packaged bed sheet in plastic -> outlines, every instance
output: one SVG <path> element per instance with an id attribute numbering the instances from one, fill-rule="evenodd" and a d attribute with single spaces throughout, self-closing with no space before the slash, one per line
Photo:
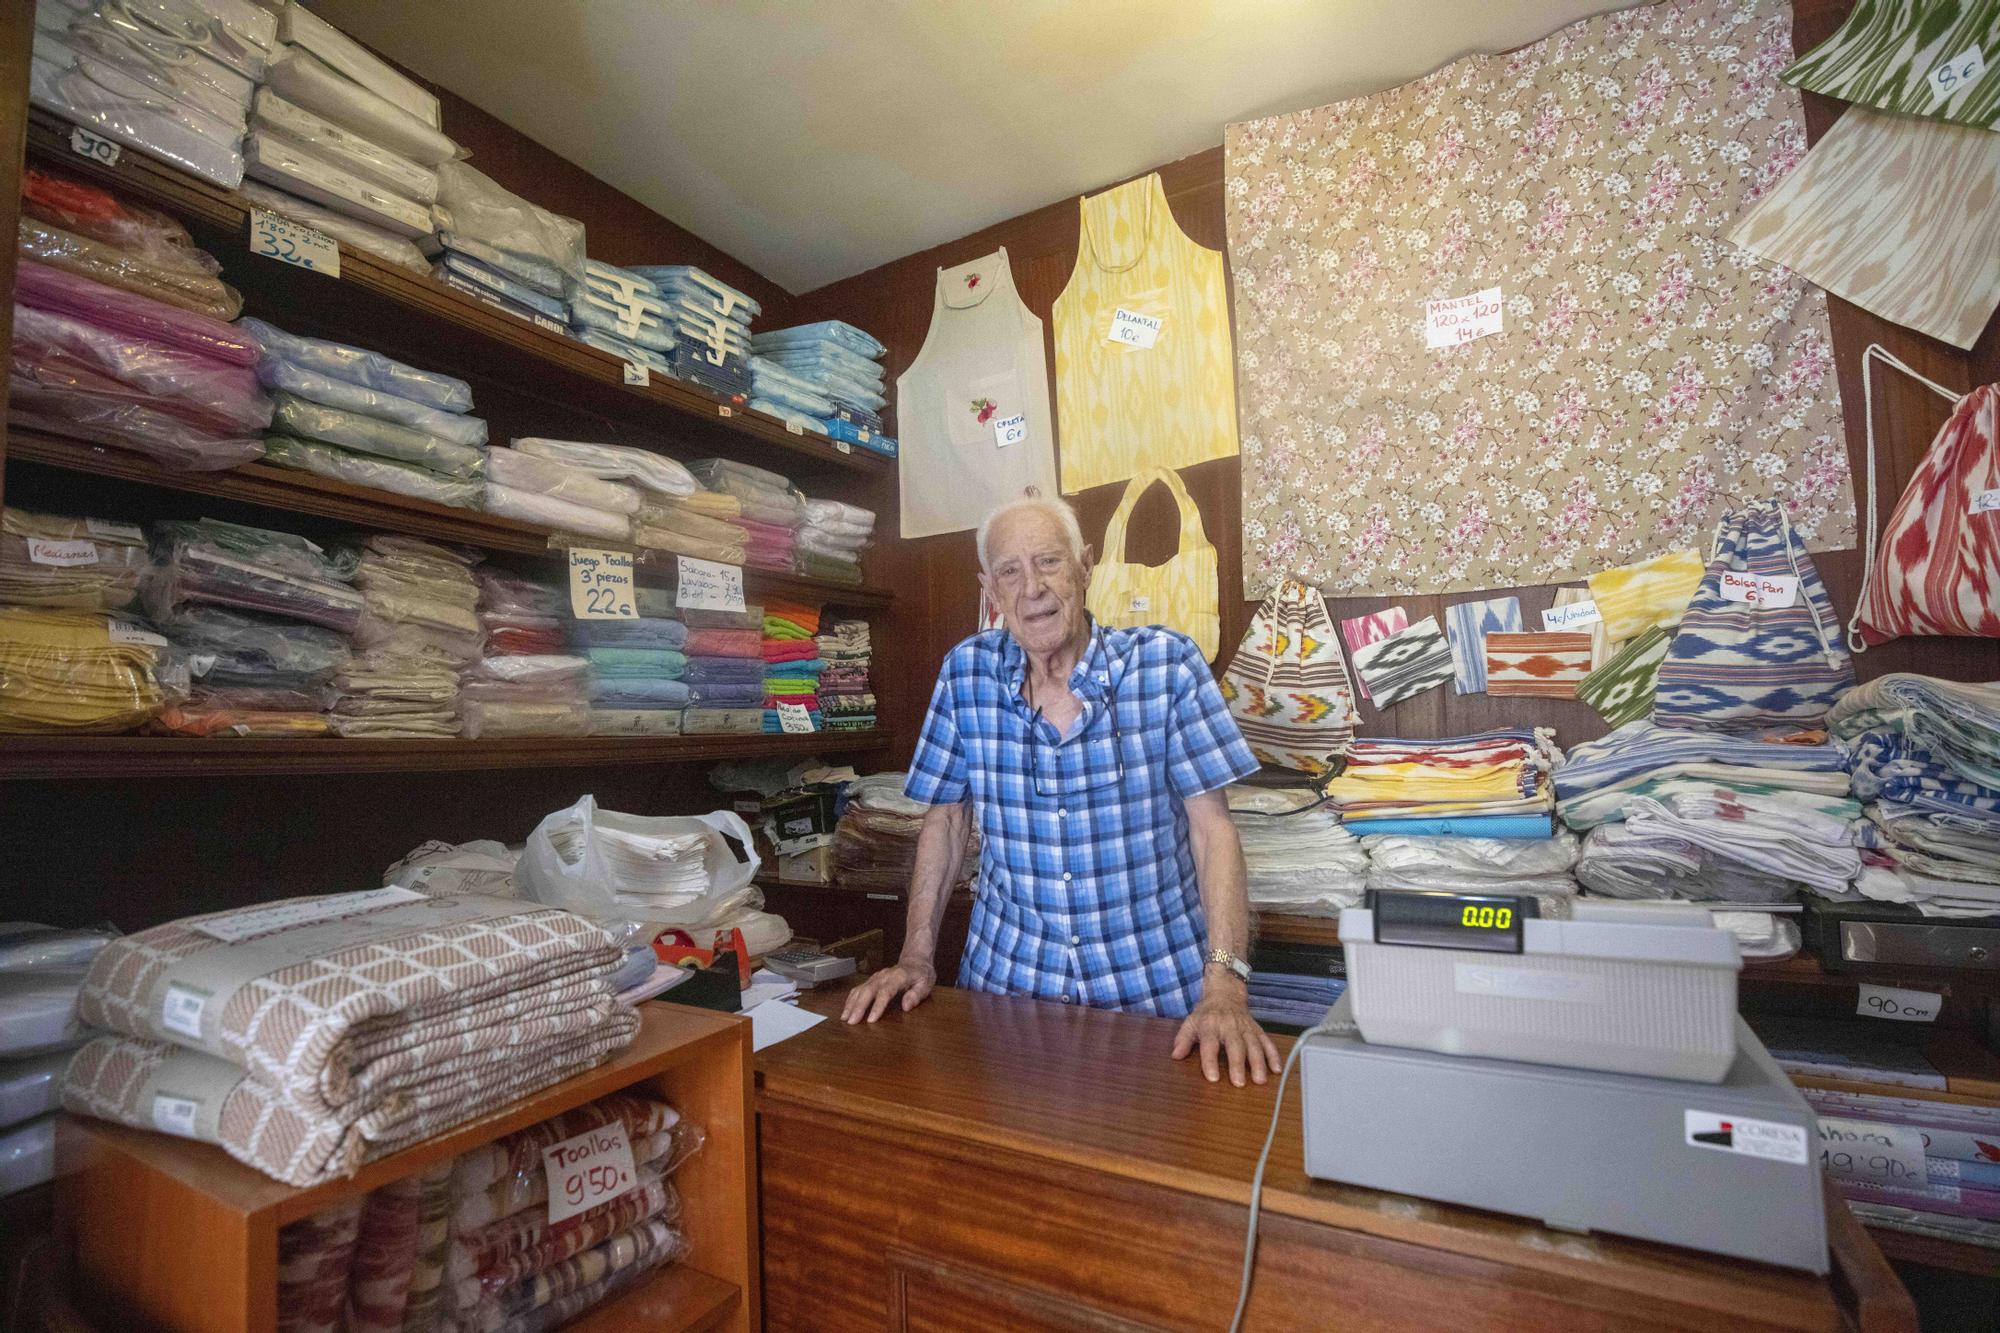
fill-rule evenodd
<path id="1" fill-rule="evenodd" d="M 486 512 L 551 529 L 556 532 L 623 542 L 629 540 L 632 524 L 627 516 L 528 491 L 489 482 L 483 490 L 481 506 Z"/>
<path id="2" fill-rule="evenodd" d="M 185 104 L 240 132 L 254 84 L 239 72 L 226 67 L 177 42 L 133 16 L 133 10 L 123 4 L 104 5 L 73 23 L 62 38 L 78 54 L 105 61 L 154 89 L 160 97 Z"/>
<path id="3" fill-rule="evenodd" d="M 427 255 L 463 254 L 547 296 L 565 301 L 572 281 L 565 272 L 551 263 L 524 255 L 512 253 L 486 243 L 475 236 L 458 232 L 440 222 L 436 236 L 418 243 Z"/>
<path id="4" fill-rule="evenodd" d="M 349 172 L 310 149 L 261 131 L 252 131 L 244 142 L 244 158 L 247 175 L 354 217 L 408 239 L 429 234 L 431 227 L 428 207 Z"/>
<path id="5" fill-rule="evenodd" d="M 277 431 L 419 466 L 456 477 L 474 479 L 485 476 L 485 449 L 458 444 L 395 422 L 313 402 L 284 390 L 274 394 L 273 426 Z"/>
<path id="6" fill-rule="evenodd" d="M 436 200 L 438 185 L 436 172 L 288 101 L 269 88 L 259 89 L 251 110 L 251 128 L 300 147 L 337 168 L 407 200 L 427 206 Z"/>
<path id="7" fill-rule="evenodd" d="M 448 281 L 456 278 L 461 283 L 468 283 L 550 319 L 566 322 L 569 312 L 565 303 L 466 254 L 447 253 L 434 268 L 434 275 Z"/>
<path id="8" fill-rule="evenodd" d="M 267 389 L 286 392 L 319 405 L 395 423 L 460 446 L 477 447 L 488 442 L 487 422 L 480 417 L 443 411 L 418 402 L 328 375 L 288 361 L 267 357 L 257 365 L 257 378 Z"/>
<path id="9" fill-rule="evenodd" d="M 237 325 L 267 357 L 284 360 L 315 371 L 450 412 L 463 413 L 473 407 L 471 389 L 464 381 L 434 372 L 420 370 L 373 351 L 334 342 L 291 334 L 255 318 L 245 318 Z"/>
<path id="10" fill-rule="evenodd" d="M 96 7 L 100 13 L 115 6 L 138 14 L 143 22 L 176 41 L 254 81 L 264 77 L 270 55 L 278 43 L 276 13 L 252 0 L 107 0 Z"/>
<path id="11" fill-rule="evenodd" d="M 71 1052 L 65 1049 L 32 1056 L 0 1060 L 0 1129 L 8 1128 L 59 1109 L 59 1086 L 62 1073 L 67 1067 Z"/>
<path id="12" fill-rule="evenodd" d="M 179 308 L 57 268 L 24 259 L 17 267 L 15 300 L 18 304 L 81 318 L 102 329 L 162 344 L 242 367 L 255 364 L 259 347 L 244 327 Z"/>
<path id="13" fill-rule="evenodd" d="M 488 452 L 486 478 L 495 483 L 622 515 L 637 513 L 641 503 L 641 493 L 632 486 L 600 478 L 569 463 L 516 449 L 494 448 Z"/>
<path id="14" fill-rule="evenodd" d="M 216 690 L 247 688 L 315 694 L 325 688 L 352 655 L 348 636 L 327 628 L 205 604 L 193 603 L 179 607 L 171 616 L 158 622 L 160 632 L 169 639 L 172 653 L 195 664 L 190 676 L 194 688 Z"/>
<path id="15" fill-rule="evenodd" d="M 517 256 L 561 275 L 561 289 L 550 293 L 567 298 L 582 289 L 585 255 L 584 224 L 546 210 L 508 191 L 465 162 L 455 161 L 439 165 L 440 191 L 434 218 L 440 231 L 471 238 L 496 251 Z M 493 262 L 475 251 L 467 251 L 486 262 Z"/>
<path id="16" fill-rule="evenodd" d="M 162 523 L 155 536 L 155 566 L 144 585 L 144 599 L 154 621 L 166 620 L 185 602 L 205 603 L 294 619 L 350 634 L 358 625 L 364 602 L 361 594 L 348 584 L 354 573 L 350 559 L 335 560 L 305 539 L 291 534 L 206 520 L 196 523 Z"/>
<path id="17" fill-rule="evenodd" d="M 289 0 L 278 17 L 277 38 L 281 42 L 305 48 L 331 68 L 433 128 L 441 128 L 441 107 L 436 97 L 295 0 Z"/>
<path id="18" fill-rule="evenodd" d="M 98 187 L 39 167 L 28 167 L 22 182 L 22 213 L 55 227 L 114 247 L 126 257 L 141 259 L 160 268 L 213 277 L 221 271 L 220 261 L 197 246 L 183 225 L 161 212 L 126 201 Z M 233 313 L 216 317 L 235 318 Z"/>
<path id="19" fill-rule="evenodd" d="M 56 356 L 113 379 L 164 405 L 171 403 L 195 413 L 222 431 L 253 434 L 270 424 L 273 408 L 251 369 L 160 343 L 110 332 L 79 318 L 26 306 L 17 308 L 14 329 L 17 350 Z"/>
<path id="20" fill-rule="evenodd" d="M 569 311 L 573 323 L 584 328 L 598 329 L 655 351 L 664 352 L 672 350 L 676 342 L 676 336 L 658 314 L 638 312 L 616 300 L 586 292 L 571 301 Z"/>
<path id="21" fill-rule="evenodd" d="M 434 168 L 457 157 L 463 151 L 443 133 L 379 95 L 341 75 L 304 48 L 289 45 L 270 64 L 264 82 L 289 101 L 421 165 Z"/>
<path id="22" fill-rule="evenodd" d="M 343 245 L 413 272 L 429 272 L 430 263 L 423 253 L 410 241 L 393 233 L 257 181 L 247 180 L 238 189 L 243 196 L 266 210 L 317 229 L 336 239 Z"/>
<path id="23" fill-rule="evenodd" d="M 461 509 L 477 507 L 482 484 L 477 480 L 443 473 L 421 465 L 343 448 L 320 441 L 277 435 L 266 436 L 264 461 L 273 465 Z"/>
<path id="24" fill-rule="evenodd" d="M 755 341 L 760 352 L 766 348 L 811 347 L 832 342 L 862 358 L 879 358 L 886 353 L 886 346 L 865 331 L 843 321 L 829 320 L 756 334 Z"/>
<path id="25" fill-rule="evenodd" d="M 92 961 L 116 933 L 108 931 L 65 930 L 21 922 L 0 923 L 0 1061 L 13 1061 L 73 1048 L 88 1035 L 75 1012 L 75 1000 Z"/>
<path id="26" fill-rule="evenodd" d="M 195 108 L 161 95 L 147 83 L 109 62 L 80 52 L 44 29 L 36 29 L 29 86 L 31 103 L 132 149 L 143 152 L 230 190 L 242 181 L 241 125 L 231 126 Z"/>
<path id="27" fill-rule="evenodd" d="M 115 521 L 41 514 L 8 507 L 0 510 L 0 604 L 86 611 L 119 611 L 128 607 L 136 600 L 147 561 L 146 538 L 139 526 Z"/>
<path id="28" fill-rule="evenodd" d="M 206 414 L 127 386 L 58 351 L 36 349 L 16 340 L 9 364 L 10 425 L 25 429 L 36 429 L 141 453 L 177 467 L 199 470 L 222 470 L 259 457 L 263 449 L 260 436 L 234 432 Z"/>
<path id="29" fill-rule="evenodd" d="M 59 1118 L 55 1114 L 48 1114 L 0 1132 L 0 1198 L 48 1183 L 53 1179 L 55 1168 L 55 1127 Z"/>
<path id="30" fill-rule="evenodd" d="M 651 282 L 661 295 L 686 298 L 705 310 L 728 317 L 741 319 L 745 322 L 762 313 L 761 305 L 744 293 L 722 282 L 698 267 L 685 265 L 629 265 L 626 270 Z"/>
<path id="31" fill-rule="evenodd" d="M 687 497 L 702 488 L 684 465 L 662 454 L 630 446 L 524 437 L 513 441 L 513 447 L 520 452 L 549 459 L 605 479 L 630 481 L 641 489 L 672 498 Z"/>

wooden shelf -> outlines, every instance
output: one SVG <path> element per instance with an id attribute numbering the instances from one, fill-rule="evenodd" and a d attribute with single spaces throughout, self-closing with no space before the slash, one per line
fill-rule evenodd
<path id="1" fill-rule="evenodd" d="M 1863 1223 L 1870 1237 L 1886 1257 L 1894 1263 L 1907 1263 L 2000 1280 L 2000 1250 L 1870 1223 L 1864 1219 Z"/>
<path id="2" fill-rule="evenodd" d="M 734 1285 L 682 1264 L 673 1265 L 620 1296 L 598 1306 L 563 1327 L 565 1333 L 623 1333 L 640 1328 L 650 1333 L 702 1333 L 720 1326 L 740 1305 L 743 1293 Z"/>
<path id="3" fill-rule="evenodd" d="M 9 463 L 26 463 L 325 518 L 375 529 L 393 531 L 500 552 L 554 559 L 550 530 L 528 523 L 361 487 L 353 484 L 256 463 L 221 471 L 194 471 L 171 468 L 141 454 L 37 431 L 15 429 L 9 433 L 6 456 Z M 752 598 L 769 595 L 852 608 L 881 607 L 894 601 L 888 589 L 844 584 L 745 568 L 745 591 Z M 664 551 L 639 551 L 638 567 L 642 584 L 672 583 L 678 558 Z"/>
<path id="4" fill-rule="evenodd" d="M 165 1327 L 267 1333 L 276 1326 L 277 1232 L 286 1225 L 616 1091 L 636 1089 L 663 1096 L 705 1131 L 706 1143 L 674 1175 L 684 1202 L 682 1226 L 692 1249 L 685 1263 L 663 1271 L 571 1327 L 700 1330 L 726 1325 L 749 1332 L 755 1311 L 755 1153 L 750 1120 L 749 1026 L 739 1017 L 662 1003 L 640 1005 L 641 1027 L 632 1043 L 607 1062 L 361 1168 L 355 1175 L 303 1188 L 284 1184 L 236 1161 L 215 1145 L 83 1118 L 67 1117 L 58 1128 L 57 1230 L 65 1252 L 75 1254 L 78 1304 L 103 1327 Z M 167 1215 L 188 1220 L 179 1228 L 157 1225 Z M 134 1237 L 143 1237 L 143 1258 L 135 1259 Z"/>
<path id="5" fill-rule="evenodd" d="M 110 167 L 69 149 L 69 123 L 38 109 L 29 110 L 28 156 L 173 214 L 190 225 L 226 234 L 240 245 L 241 263 L 224 254 L 228 279 L 251 295 L 289 295 L 301 311 L 328 306 L 349 317 L 345 327 L 420 328 L 442 349 L 457 346 L 470 334 L 490 365 L 495 354 L 513 364 L 502 369 L 544 395 L 574 407 L 601 411 L 671 432 L 692 448 L 707 448 L 782 468 L 809 464 L 818 470 L 878 477 L 896 466 L 889 457 L 808 434 L 794 434 L 779 419 L 723 402 L 694 387 L 660 375 L 645 387 L 626 385 L 622 359 L 482 303 L 429 278 L 342 245 L 339 279 L 246 254 L 250 201 L 129 149 Z"/>
<path id="6" fill-rule="evenodd" d="M 204 778 L 225 776 L 462 771 L 680 763 L 735 759 L 841 754 L 887 749 L 896 742 L 893 731 L 829 731 L 795 735 L 697 735 L 673 737 L 543 737 L 508 739 L 400 739 L 165 737 L 141 736 L 0 736 L 0 781 L 156 777 Z"/>

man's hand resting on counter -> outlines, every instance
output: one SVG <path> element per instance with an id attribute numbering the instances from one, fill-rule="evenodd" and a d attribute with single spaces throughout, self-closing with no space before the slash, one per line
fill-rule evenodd
<path id="1" fill-rule="evenodd" d="M 842 1012 L 843 1021 L 850 1024 L 877 1021 L 898 995 L 902 996 L 901 1008 L 906 1012 L 912 1010 L 932 992 L 936 983 L 935 969 L 927 964 L 900 963 L 875 974 L 848 994 Z"/>
<path id="2" fill-rule="evenodd" d="M 1246 1085 L 1246 1069 L 1250 1080 L 1260 1084 L 1282 1066 L 1275 1045 L 1249 1013 L 1246 988 L 1233 978 L 1223 983 L 1211 975 L 1202 998 L 1181 1025 L 1171 1053 L 1176 1060 L 1184 1059 L 1199 1046 L 1201 1071 L 1213 1083 L 1221 1078 L 1218 1050 L 1226 1057 L 1231 1083 L 1239 1087 Z"/>

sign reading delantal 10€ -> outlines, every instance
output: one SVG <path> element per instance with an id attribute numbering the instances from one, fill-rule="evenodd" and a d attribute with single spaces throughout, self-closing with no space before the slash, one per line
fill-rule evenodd
<path id="1" fill-rule="evenodd" d="M 580 620 L 637 619 L 633 554 L 629 552 L 570 548 L 569 553 L 570 592 L 573 615 Z"/>

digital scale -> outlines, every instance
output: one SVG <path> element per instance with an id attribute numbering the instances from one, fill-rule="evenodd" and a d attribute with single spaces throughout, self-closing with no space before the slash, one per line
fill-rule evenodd
<path id="1" fill-rule="evenodd" d="M 1829 1270 L 1816 1115 L 1735 1012 L 1736 947 L 1698 906 L 1578 902 L 1574 921 L 1540 921 L 1533 898 L 1371 891 L 1367 907 L 1341 913 L 1351 987 L 1300 1049 L 1305 1167 L 1310 1176 L 1528 1217 L 1563 1230 L 1607 1232 L 1822 1273 Z"/>

